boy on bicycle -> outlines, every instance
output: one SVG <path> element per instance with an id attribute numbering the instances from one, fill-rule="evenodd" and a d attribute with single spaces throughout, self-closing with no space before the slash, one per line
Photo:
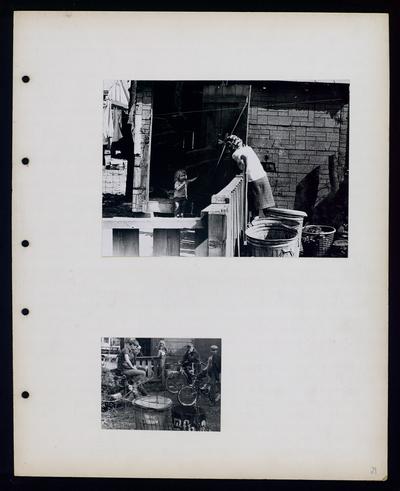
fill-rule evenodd
<path id="1" fill-rule="evenodd" d="M 198 353 L 191 342 L 185 347 L 187 348 L 181 363 L 187 377 L 189 384 L 192 384 L 194 375 L 195 375 L 199 372 L 200 364 L 200 358 Z"/>

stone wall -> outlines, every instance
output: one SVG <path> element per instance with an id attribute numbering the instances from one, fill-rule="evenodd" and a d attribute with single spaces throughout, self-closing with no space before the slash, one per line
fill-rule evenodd
<path id="1" fill-rule="evenodd" d="M 347 168 L 348 138 L 348 86 L 344 84 L 314 84 L 310 83 L 298 84 L 271 83 L 264 86 L 262 84 L 253 86 L 249 113 L 248 144 L 253 147 L 262 162 L 267 162 L 266 166 L 277 206 L 292 209 L 296 205 L 305 208 L 316 205 L 322 200 L 342 181 Z M 312 203 L 304 204 L 304 196 L 308 196 Z"/>
<path id="2" fill-rule="evenodd" d="M 150 150 L 152 125 L 152 105 L 153 97 L 151 84 L 144 82 L 138 82 L 137 86 L 134 119 L 135 124 L 134 131 L 134 165 L 133 184 L 132 211 L 137 212 L 147 212 L 147 207 L 149 187 L 148 183 L 149 179 Z"/>

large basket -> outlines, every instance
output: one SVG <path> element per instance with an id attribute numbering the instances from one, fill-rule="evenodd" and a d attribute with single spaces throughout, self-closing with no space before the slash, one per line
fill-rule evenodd
<path id="1" fill-rule="evenodd" d="M 322 225 L 308 225 L 303 227 L 302 236 L 302 243 L 304 254 L 304 256 L 311 257 L 322 257 L 326 256 L 333 243 L 334 237 L 336 230 L 334 227 Z"/>

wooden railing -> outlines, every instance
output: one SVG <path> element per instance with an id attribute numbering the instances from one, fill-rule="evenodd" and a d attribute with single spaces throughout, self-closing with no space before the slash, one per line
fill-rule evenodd
<path id="1" fill-rule="evenodd" d="M 212 196 L 211 204 L 201 212 L 208 215 L 208 256 L 219 256 L 230 257 L 240 254 L 241 242 L 247 221 L 247 202 L 243 199 L 246 193 L 245 188 L 245 183 L 243 175 L 238 175 L 229 184 L 218 193 Z"/>
<path id="2" fill-rule="evenodd" d="M 103 218 L 103 255 L 110 256 L 140 256 L 140 240 L 144 240 L 144 234 L 152 243 L 151 247 L 153 256 L 179 256 L 181 249 L 181 230 L 192 230 L 194 237 L 194 256 L 221 256 L 228 257 L 240 255 L 240 247 L 246 225 L 247 203 L 244 199 L 246 195 L 244 176 L 240 175 L 235 177 L 229 184 L 218 193 L 212 196 L 211 204 L 201 211 L 201 217 L 187 218 L 161 217 L 135 218 Z"/>
<path id="3" fill-rule="evenodd" d="M 141 356 L 136 358 L 136 366 L 147 370 L 148 377 L 154 380 L 159 379 L 164 379 L 162 371 L 164 367 L 161 367 L 161 358 L 157 356 Z"/>

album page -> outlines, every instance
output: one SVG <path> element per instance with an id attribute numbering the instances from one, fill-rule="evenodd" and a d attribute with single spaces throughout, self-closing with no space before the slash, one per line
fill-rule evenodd
<path id="1" fill-rule="evenodd" d="M 388 326 L 387 322 L 389 78 L 387 14 L 298 13 L 17 11 L 14 20 L 13 127 L 13 349 L 15 475 L 22 476 L 380 480 L 387 479 Z"/>

